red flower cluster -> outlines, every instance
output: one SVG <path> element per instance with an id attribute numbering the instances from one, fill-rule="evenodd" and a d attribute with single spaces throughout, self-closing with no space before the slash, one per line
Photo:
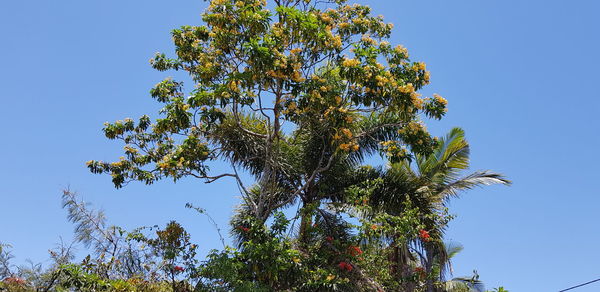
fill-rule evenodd
<path id="1" fill-rule="evenodd" d="M 329 236 L 328 235 L 325 239 L 329 242 L 332 242 L 333 241 L 333 237 Z"/>
<path id="2" fill-rule="evenodd" d="M 348 272 L 352 271 L 353 268 L 351 264 L 347 263 L 342 261 L 342 262 L 339 263 L 338 266 L 341 270 L 348 271 Z"/>
<path id="3" fill-rule="evenodd" d="M 26 284 L 26 281 L 23 279 L 16 277 L 8 277 L 3 280 L 3 281 L 8 284 L 18 285 L 22 285 Z"/>
<path id="4" fill-rule="evenodd" d="M 419 232 L 419 236 L 422 240 L 427 241 L 431 240 L 430 239 L 430 236 L 428 232 L 428 231 L 421 229 Z"/>
<path id="5" fill-rule="evenodd" d="M 355 246 L 349 246 L 348 249 L 348 253 L 352 256 L 358 256 L 362 254 L 364 252 L 359 248 L 361 247 Z"/>
<path id="6" fill-rule="evenodd" d="M 419 277 L 420 279 L 424 279 L 427 275 L 424 268 L 422 267 L 417 267 L 413 270 L 415 271 L 415 275 Z"/>
<path id="7" fill-rule="evenodd" d="M 180 272 L 184 271 L 185 269 L 183 267 L 179 266 L 175 266 L 174 269 L 175 271 Z"/>
<path id="8" fill-rule="evenodd" d="M 240 230 L 242 230 L 243 232 L 247 232 L 251 229 L 250 228 L 242 226 L 240 226 L 236 227 Z"/>

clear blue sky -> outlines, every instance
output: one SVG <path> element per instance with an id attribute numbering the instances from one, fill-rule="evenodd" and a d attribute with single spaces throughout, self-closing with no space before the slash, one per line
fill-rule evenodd
<path id="1" fill-rule="evenodd" d="M 504 173 L 515 182 L 511 188 L 497 186 L 472 191 L 452 203 L 451 211 L 459 216 L 451 225 L 448 237 L 463 244 L 466 248 L 454 261 L 456 275 L 466 275 L 476 268 L 489 288 L 503 285 L 512 292 L 553 291 L 600 277 L 599 220 L 600 143 L 599 90 L 600 41 L 598 37 L 600 1 L 519 0 L 487 1 L 478 0 L 382 1 L 363 1 L 395 25 L 392 43 L 400 43 L 409 48 L 413 59 L 425 61 L 432 72 L 432 84 L 425 90 L 426 94 L 438 92 L 450 101 L 447 118 L 428 126 L 438 136 L 455 126 L 463 127 L 472 146 L 472 169 L 491 169 Z M 0 118 L 2 165 L 0 172 L 0 241 L 13 244 L 17 262 L 46 260 L 48 251 L 62 236 L 66 241 L 72 239 L 72 229 L 60 205 L 60 190 L 68 186 L 105 211 L 111 223 L 129 228 L 145 225 L 164 224 L 173 219 L 181 221 L 204 250 L 220 247 L 215 232 L 205 219 L 184 208 L 186 201 L 208 209 L 222 227 L 226 227 L 238 193 L 231 181 L 209 185 L 191 180 L 147 186 L 134 182 L 120 191 L 113 188 L 109 177 L 90 174 L 83 163 L 91 159 L 112 160 L 121 155 L 121 144 L 106 140 L 100 131 L 104 122 L 156 112 L 159 107 L 147 94 L 151 86 L 170 74 L 153 71 L 147 61 L 157 51 L 172 53 L 169 31 L 181 25 L 200 24 L 199 14 L 207 4 L 198 0 L 155 1 L 77 0 L 39 1 L 3 1 L 0 5 Z M 600 291 L 600 283 L 572 291 Z"/>

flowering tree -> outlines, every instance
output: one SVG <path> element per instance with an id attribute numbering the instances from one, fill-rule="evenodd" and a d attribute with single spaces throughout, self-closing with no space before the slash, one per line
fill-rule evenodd
<path id="1" fill-rule="evenodd" d="M 156 85 L 151 91 L 152 97 L 165 105 L 161 112 L 163 116 L 153 122 L 145 115 L 136 121 L 128 119 L 105 125 L 104 132 L 109 139 L 119 139 L 125 142 L 125 157 L 116 162 L 89 161 L 88 166 L 93 173 L 110 173 L 117 188 L 131 181 L 140 181 L 150 184 L 162 178 L 178 179 L 189 175 L 209 182 L 232 176 L 239 185 L 249 214 L 264 222 L 273 212 L 300 199 L 305 206 L 336 194 L 334 190 L 325 190 L 325 181 L 330 187 L 344 170 L 358 165 L 365 157 L 385 148 L 400 156 L 406 146 L 418 153 L 429 153 L 435 143 L 419 120 L 419 112 L 438 119 L 445 113 L 446 102 L 442 97 L 424 99 L 416 92 L 430 81 L 424 63 L 409 62 L 407 50 L 401 46 L 393 47 L 385 40 L 390 34 L 393 25 L 384 23 L 381 17 L 372 17 L 367 6 L 346 5 L 344 1 L 304 1 L 276 0 L 274 11 L 267 10 L 266 1 L 251 0 L 239 1 L 216 0 L 211 2 L 203 16 L 204 26 L 185 26 L 172 32 L 177 56 L 172 59 L 160 54 L 150 61 L 157 70 L 183 70 L 189 73 L 195 83 L 189 94 L 184 93 L 182 83 L 168 78 Z M 206 165 L 215 159 L 231 164 L 231 172 L 212 174 Z M 256 178 L 255 186 L 244 186 L 238 174 L 241 168 Z"/>
<path id="2" fill-rule="evenodd" d="M 446 113 L 446 100 L 437 94 L 430 98 L 423 97 L 417 92 L 429 82 L 430 76 L 423 62 L 410 62 L 408 52 L 403 46 L 392 46 L 388 41 L 393 26 L 372 15 L 368 6 L 346 4 L 346 0 L 274 0 L 270 10 L 265 0 L 213 0 L 201 17 L 205 25 L 181 27 L 172 31 L 176 56 L 156 55 L 150 62 L 156 70 L 186 71 L 194 82 L 193 89 L 185 91 L 182 82 L 167 78 L 150 90 L 151 96 L 164 105 L 160 118 L 153 121 L 145 114 L 136 121 L 129 119 L 105 124 L 105 137 L 124 141 L 125 156 L 115 162 L 90 161 L 86 164 L 93 173 L 110 173 L 115 187 L 119 188 L 134 180 L 150 184 L 165 178 L 195 177 L 207 183 L 226 178 L 232 179 L 239 187 L 242 201 L 232 222 L 239 249 L 212 253 L 209 262 L 200 273 L 209 280 L 199 283 L 227 289 L 244 287 L 286 290 L 303 283 L 303 289 L 348 289 L 383 290 L 386 284 L 419 280 L 398 277 L 383 254 L 389 252 L 389 239 L 397 243 L 417 239 L 430 240 L 423 217 L 438 222 L 439 213 L 425 214 L 406 196 L 395 204 L 401 212 L 391 212 L 369 202 L 386 183 L 385 174 L 363 163 L 371 156 L 378 155 L 396 163 L 430 155 L 438 144 L 420 120 L 425 117 L 439 119 Z M 295 238 L 284 235 L 292 223 L 278 212 L 294 204 L 298 204 L 299 226 Z M 212 173 L 208 166 L 216 160 L 230 165 L 230 172 Z M 344 221 L 342 213 L 360 218 L 362 225 L 356 226 Z M 249 174 L 255 180 L 252 185 L 243 184 L 241 173 Z M 264 225 L 271 217 L 275 222 L 269 229 Z M 283 278 L 283 270 L 290 274 Z"/>

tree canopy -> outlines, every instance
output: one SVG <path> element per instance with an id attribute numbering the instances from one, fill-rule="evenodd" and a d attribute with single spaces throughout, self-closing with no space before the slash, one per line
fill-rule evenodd
<path id="1" fill-rule="evenodd" d="M 164 178 L 180 179 L 186 175 L 210 181 L 233 176 L 240 185 L 246 206 L 254 216 L 264 221 L 276 210 L 300 199 L 306 203 L 335 197 L 336 190 L 321 190 L 326 186 L 333 187 L 333 182 L 346 183 L 340 174 L 354 170 L 370 155 L 384 153 L 395 159 L 409 158 L 407 149 L 420 154 L 430 154 L 436 143 L 421 121 L 422 115 L 440 119 L 445 112 L 446 100 L 435 94 L 433 98 L 422 98 L 417 91 L 430 82 L 424 62 L 410 62 L 407 50 L 401 46 L 392 47 L 386 40 L 390 35 L 393 25 L 384 23 L 382 17 L 371 16 L 368 6 L 348 5 L 343 1 L 295 1 L 284 0 L 273 3 L 277 6 L 269 11 L 266 1 L 213 1 L 202 16 L 205 26 L 186 26 L 173 30 L 176 57 L 171 59 L 159 53 L 150 61 L 157 70 L 185 70 L 195 83 L 189 94 L 184 93 L 183 84 L 170 78 L 158 83 L 150 92 L 152 97 L 164 104 L 161 117 L 153 121 L 144 115 L 137 121 L 128 119 L 105 125 L 105 137 L 122 140 L 125 144 L 125 156 L 115 162 L 89 161 L 88 166 L 93 173 L 110 173 L 117 188 L 131 181 L 141 181 L 149 184 Z M 207 163 L 217 160 L 230 163 L 231 173 L 211 173 Z M 253 186 L 243 186 L 238 175 L 238 168 L 253 175 L 257 183 Z"/>
<path id="2" fill-rule="evenodd" d="M 463 190 L 482 185 L 511 183 L 500 174 L 482 171 L 461 177 L 461 172 L 469 167 L 469 146 L 461 129 L 455 128 L 444 138 L 433 137 L 423 124 L 426 119 L 442 119 L 448 102 L 439 95 L 424 97 L 419 92 L 431 80 L 425 64 L 411 60 L 405 47 L 388 43 L 393 26 L 378 16 L 373 16 L 369 7 L 340 0 L 274 0 L 272 4 L 262 0 L 212 0 L 202 16 L 203 25 L 182 27 L 171 31 L 176 55 L 156 54 L 149 63 L 159 71 L 185 71 L 194 83 L 186 90 L 183 83 L 168 77 L 150 89 L 150 96 L 163 105 L 158 118 L 151 120 L 149 115 L 105 124 L 104 133 L 107 138 L 124 142 L 124 156 L 114 162 L 90 161 L 86 164 L 92 172 L 109 174 L 115 187 L 120 188 L 134 181 L 150 184 L 163 179 L 196 178 L 206 183 L 228 178 L 238 186 L 242 199 L 231 221 L 231 232 L 237 246 L 214 251 L 201 263 L 196 260 L 196 248 L 183 228 L 175 221 L 150 236 L 142 230 L 127 232 L 117 227 L 107 227 L 102 213 L 89 210 L 70 192 L 65 193 L 64 202 L 80 242 L 94 247 L 98 260 L 87 259 L 94 267 L 83 271 L 109 279 L 140 277 L 146 280 L 164 278 L 171 284 L 159 288 L 184 291 L 458 291 L 475 287 L 464 281 L 447 281 L 453 249 L 447 247 L 443 236 L 451 217 L 445 203 Z M 230 171 L 217 174 L 210 169 L 216 163 L 225 163 Z M 77 266 L 67 266 L 60 275 L 82 275 Z M 297 205 L 297 212 L 289 219 L 281 211 Z M 147 253 L 133 251 L 141 244 L 152 248 Z M 109 289 L 109 282 L 92 289 Z M 187 205 L 205 215 L 205 209 Z M 252 177 L 253 182 L 247 185 L 244 175 Z M 156 264 L 145 269 L 144 262 Z M 369 165 L 374 161 L 382 161 L 381 165 Z"/>

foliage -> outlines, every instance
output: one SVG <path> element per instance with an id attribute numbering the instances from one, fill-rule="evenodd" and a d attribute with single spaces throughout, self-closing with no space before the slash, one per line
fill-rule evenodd
<path id="1" fill-rule="evenodd" d="M 196 258 L 197 245 L 190 243 L 189 234 L 176 222 L 171 222 L 163 229 L 158 229 L 158 226 L 138 228 L 130 233 L 117 226 L 108 226 L 104 217 L 100 212 L 83 202 L 76 193 L 67 190 L 63 194 L 63 206 L 67 210 L 69 220 L 75 224 L 75 240 L 92 250 L 81 262 L 74 262 L 73 244 L 67 245 L 63 242 L 54 249 L 49 250 L 52 263 L 48 268 L 44 269 L 41 264 L 33 264 L 29 267 L 14 267 L 7 262 L 11 257 L 6 244 L 0 252 L 1 265 L 7 272 L 3 276 L 4 281 L 0 283 L 0 288 L 5 288 L 11 291 L 70 291 L 74 289 L 78 291 L 193 291 L 198 278 L 197 271 L 199 264 Z"/>
<path id="2" fill-rule="evenodd" d="M 105 125 L 104 132 L 107 138 L 122 140 L 125 144 L 125 156 L 116 162 L 89 161 L 88 166 L 93 173 L 110 173 L 117 188 L 131 181 L 141 181 L 149 184 L 166 177 L 177 180 L 188 175 L 211 182 L 224 177 L 233 177 L 241 184 L 236 167 L 253 175 L 257 183 L 254 191 L 242 186 L 247 212 L 265 222 L 274 211 L 300 199 L 310 204 L 327 198 L 319 188 L 334 173 L 356 165 L 368 155 L 381 150 L 381 143 L 400 143 L 409 147 L 416 153 L 430 153 L 435 143 L 421 123 L 419 113 L 440 119 L 445 110 L 445 100 L 439 96 L 425 100 L 416 92 L 430 81 L 424 63 L 409 61 L 407 50 L 400 46 L 393 49 L 385 40 L 389 37 L 392 26 L 371 15 L 368 6 L 348 5 L 343 1 L 275 1 L 275 11 L 268 10 L 265 1 L 248 0 L 244 1 L 212 1 L 203 16 L 204 26 L 186 26 L 172 31 L 177 57 L 171 60 L 161 53 L 152 60 L 153 67 L 159 70 L 184 70 L 193 78 L 195 89 L 185 98 L 182 83 L 168 78 L 151 89 L 151 95 L 163 104 L 162 117 L 153 122 L 145 115 L 138 122 L 128 119 Z M 210 174 L 208 162 L 222 160 L 231 164 L 231 173 Z M 335 8 L 322 10 L 332 4 Z"/>
<path id="3" fill-rule="evenodd" d="M 5 278 L 11 276 L 12 276 L 11 271 L 11 266 L 10 261 L 13 257 L 11 253 L 9 252 L 8 248 L 12 247 L 11 246 L 7 244 L 2 244 L 0 241 L 0 278 Z"/>
<path id="4" fill-rule="evenodd" d="M 424 63 L 411 61 L 406 48 L 388 43 L 393 26 L 374 16 L 368 6 L 347 4 L 347 0 L 274 0 L 271 6 L 263 0 L 212 0 L 202 16 L 204 25 L 182 27 L 171 32 L 176 50 L 173 59 L 159 53 L 150 61 L 154 69 L 184 71 L 193 79 L 193 89 L 186 93 L 182 82 L 166 78 L 149 91 L 151 96 L 164 106 L 154 121 L 147 116 L 104 124 L 105 137 L 124 142 L 124 156 L 114 162 L 90 161 L 86 164 L 92 173 L 108 173 L 117 189 L 135 181 L 151 184 L 163 179 L 197 178 L 207 183 L 226 178 L 233 179 L 240 191 L 241 201 L 231 220 L 230 232 L 235 246 L 226 246 L 221 231 L 205 210 L 190 204 L 185 206 L 205 215 L 215 226 L 225 249 L 212 251 L 204 261 L 198 259 L 197 248 L 181 224 L 171 221 L 164 227 L 142 227 L 132 231 L 109 225 L 102 211 L 93 209 L 69 189 L 63 193 L 63 206 L 75 228 L 75 241 L 91 251 L 81 262 L 75 262 L 70 247 L 63 244 L 52 256 L 54 264 L 46 270 L 34 265 L 15 274 L 9 264 L 10 254 L 0 249 L 0 276 L 11 276 L 1 285 L 49 291 L 438 291 L 484 290 L 478 277 L 445 279 L 451 275 L 451 258 L 460 248 L 445 245 L 444 233 L 452 217 L 446 203 L 465 190 L 482 185 L 511 183 L 501 175 L 487 170 L 461 176 L 468 166 L 470 149 L 462 130 L 454 127 L 446 137 L 433 138 L 422 120 L 443 118 L 448 101 L 436 94 L 426 99 L 417 92 L 429 83 L 430 75 Z M 230 171 L 214 174 L 209 166 L 218 162 L 227 164 Z M 384 164 L 371 166 L 373 158 L 383 158 Z M 288 219 L 282 211 L 298 208 Z M 245 185 L 248 176 L 254 184 Z"/>

